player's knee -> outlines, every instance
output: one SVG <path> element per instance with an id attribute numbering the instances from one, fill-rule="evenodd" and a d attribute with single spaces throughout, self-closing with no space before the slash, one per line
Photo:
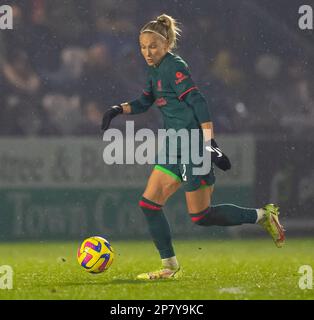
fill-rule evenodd
<path id="1" fill-rule="evenodd" d="M 167 181 L 162 184 L 162 193 L 167 196 L 167 195 L 171 194 L 176 191 L 178 183 L 177 182 L 173 182 Z"/>

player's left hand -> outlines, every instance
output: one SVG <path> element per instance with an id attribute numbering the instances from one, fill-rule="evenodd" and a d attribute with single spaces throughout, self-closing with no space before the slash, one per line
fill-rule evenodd
<path id="1" fill-rule="evenodd" d="M 105 131 L 106 130 L 108 129 L 112 119 L 118 115 L 122 113 L 123 113 L 123 109 L 121 105 L 115 105 L 106 110 L 106 111 L 104 114 L 102 121 L 101 129 Z"/>
<path id="2" fill-rule="evenodd" d="M 231 169 L 231 163 L 229 159 L 221 150 L 214 139 L 212 139 L 206 143 L 205 148 L 207 151 L 211 152 L 211 159 L 214 164 L 219 168 L 224 171 Z"/>

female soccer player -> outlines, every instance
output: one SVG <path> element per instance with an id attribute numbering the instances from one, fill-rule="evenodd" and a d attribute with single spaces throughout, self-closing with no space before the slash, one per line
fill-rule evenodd
<path id="1" fill-rule="evenodd" d="M 201 141 L 205 145 L 204 152 L 211 152 L 211 162 L 221 169 L 226 170 L 232 168 L 229 159 L 220 149 L 214 139 L 213 126 L 206 101 L 192 80 L 187 64 L 182 58 L 171 52 L 175 47 L 180 30 L 172 17 L 163 14 L 156 19 L 146 24 L 140 31 L 139 39 L 141 52 L 148 66 L 148 75 L 145 89 L 140 97 L 133 101 L 110 107 L 104 114 L 102 125 L 103 131 L 108 128 L 112 119 L 120 114 L 136 114 L 146 112 L 151 105 L 156 105 L 161 111 L 166 129 L 186 129 L 189 133 L 193 129 L 199 129 Z M 180 164 L 180 150 L 177 155 L 178 159 L 177 164 L 165 163 L 155 165 L 139 204 L 146 218 L 151 236 L 160 255 L 162 265 L 161 270 L 139 274 L 137 278 L 151 280 L 156 279 L 177 278 L 180 274 L 180 267 L 176 257 L 172 243 L 169 225 L 162 209 L 169 197 L 175 193 L 182 183 L 185 190 L 187 208 L 193 223 L 202 226 L 232 226 L 246 223 L 253 224 L 258 223 L 270 233 L 277 247 L 281 247 L 285 241 L 284 230 L 278 221 L 279 208 L 272 204 L 268 204 L 263 208 L 257 209 L 245 208 L 230 204 L 210 205 L 215 179 L 214 170 L 211 164 L 209 173 L 202 175 L 194 175 L 193 171 L 197 166 L 190 162 Z M 168 150 L 166 155 L 170 157 Z"/>

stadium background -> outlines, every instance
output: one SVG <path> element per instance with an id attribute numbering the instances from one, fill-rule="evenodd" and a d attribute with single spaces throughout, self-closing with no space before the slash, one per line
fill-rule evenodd
<path id="1" fill-rule="evenodd" d="M 282 222 L 287 230 L 287 236 L 313 235 L 314 225 L 312 210 L 314 203 L 313 167 L 314 147 L 313 137 L 314 126 L 313 63 L 314 58 L 313 31 L 298 29 L 298 9 L 302 2 L 289 0 L 189 1 L 96 0 L 90 1 L 75 0 L 62 1 L 43 0 L 13 1 L 0 1 L 13 6 L 14 30 L 0 30 L 0 239 L 5 241 L 30 239 L 77 239 L 94 234 L 104 234 L 113 239 L 148 237 L 145 221 L 136 205 L 150 172 L 151 166 L 106 166 L 101 159 L 105 145 L 99 128 L 104 107 L 138 97 L 142 89 L 145 65 L 139 51 L 138 30 L 144 23 L 165 11 L 182 22 L 183 33 L 177 52 L 188 62 L 195 81 L 208 100 L 212 110 L 217 139 L 233 163 L 233 169 L 226 174 L 218 172 L 214 203 L 225 202 L 257 207 L 269 202 L 278 203 L 281 207 Z M 190 223 L 185 207 L 184 195 L 181 190 L 165 208 L 175 237 L 190 236 L 194 238 L 208 236 L 241 237 L 263 235 L 254 227 L 200 229 Z M 147 113 L 134 117 L 114 119 L 112 126 L 123 130 L 126 119 L 135 120 L 136 128 L 147 127 L 155 131 L 162 125 L 157 110 L 151 110 Z"/>

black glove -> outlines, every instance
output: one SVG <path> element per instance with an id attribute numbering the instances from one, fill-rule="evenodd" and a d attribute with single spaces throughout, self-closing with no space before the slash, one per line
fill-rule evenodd
<path id="1" fill-rule="evenodd" d="M 219 168 L 224 171 L 228 170 L 231 168 L 231 164 L 229 159 L 221 150 L 214 139 L 212 139 L 206 143 L 205 148 L 207 151 L 211 152 L 211 159 L 214 164 Z"/>
<path id="2" fill-rule="evenodd" d="M 117 105 L 110 107 L 104 114 L 102 121 L 101 129 L 105 131 L 106 130 L 107 130 L 110 124 L 112 119 L 116 117 L 118 115 L 122 113 L 123 113 L 123 109 L 121 105 Z"/>

